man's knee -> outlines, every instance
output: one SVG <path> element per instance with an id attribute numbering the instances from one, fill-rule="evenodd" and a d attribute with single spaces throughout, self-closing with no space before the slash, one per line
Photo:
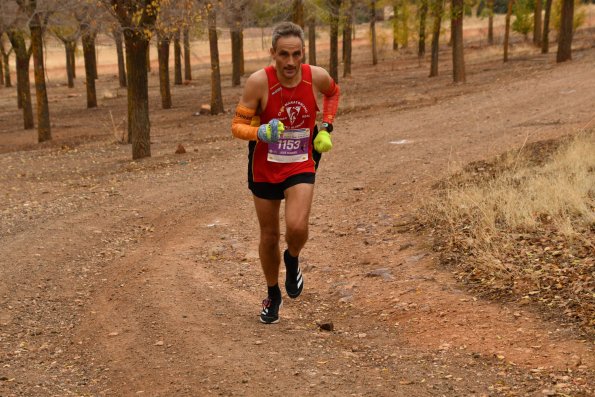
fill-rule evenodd
<path id="1" fill-rule="evenodd" d="M 308 235 L 308 227 L 307 223 L 299 224 L 288 224 L 286 230 L 286 236 L 288 240 L 294 239 L 299 240 L 303 240 L 307 239 Z"/>
<path id="2" fill-rule="evenodd" d="M 260 244 L 266 247 L 268 247 L 275 246 L 279 244 L 280 236 L 279 232 L 267 231 L 261 231 L 260 238 Z"/>

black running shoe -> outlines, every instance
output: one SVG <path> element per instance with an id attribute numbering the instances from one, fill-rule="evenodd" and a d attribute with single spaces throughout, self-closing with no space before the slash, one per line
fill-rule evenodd
<path id="1" fill-rule="evenodd" d="M 282 299 L 279 297 L 278 299 L 274 299 L 268 296 L 263 302 L 263 308 L 260 314 L 260 322 L 267 324 L 273 324 L 279 322 L 279 310 L 282 306 Z"/>
<path id="2" fill-rule="evenodd" d="M 289 297 L 293 299 L 297 298 L 301 293 L 303 289 L 304 282 L 303 277 L 301 270 L 299 266 L 298 258 L 291 257 L 287 249 L 284 253 L 284 260 L 286 267 L 286 278 L 285 285 L 286 291 Z"/>

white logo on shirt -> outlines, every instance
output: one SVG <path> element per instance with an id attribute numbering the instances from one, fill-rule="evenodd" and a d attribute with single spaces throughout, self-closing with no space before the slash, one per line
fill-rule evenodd
<path id="1" fill-rule="evenodd" d="M 287 106 L 286 111 L 289 117 L 291 124 L 293 125 L 296 119 L 300 112 L 301 108 L 301 106 L 297 105 L 299 106 L 294 106 L 288 107 Z"/>

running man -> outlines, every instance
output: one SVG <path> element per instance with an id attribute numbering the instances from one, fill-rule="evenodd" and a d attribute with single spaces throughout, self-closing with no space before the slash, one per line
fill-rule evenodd
<path id="1" fill-rule="evenodd" d="M 268 289 L 268 294 L 260 314 L 260 321 L 266 324 L 279 322 L 279 310 L 282 305 L 282 296 L 278 281 L 281 258 L 280 251 L 280 203 L 285 198 L 285 237 L 287 248 L 283 254 L 286 271 L 285 289 L 289 298 L 297 298 L 303 290 L 304 280 L 299 265 L 299 255 L 308 238 L 308 225 L 314 189 L 315 173 L 321 153 L 329 151 L 332 147 L 330 135 L 338 105 L 340 90 L 324 68 L 302 64 L 305 51 L 303 30 L 297 25 L 290 22 L 284 22 L 274 27 L 270 52 L 274 64 L 252 74 L 247 81 L 232 123 L 232 132 L 235 137 L 249 141 L 248 186 L 252 193 L 260 228 L 259 255 Z M 317 104 L 316 91 L 323 94 L 323 110 L 322 127 L 319 132 L 316 123 Z"/>

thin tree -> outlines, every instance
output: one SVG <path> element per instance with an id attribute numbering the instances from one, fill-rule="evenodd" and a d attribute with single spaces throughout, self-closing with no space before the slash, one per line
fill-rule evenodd
<path id="1" fill-rule="evenodd" d="M 550 19 L 552 4 L 552 0 L 546 0 L 543 28 L 541 44 L 541 53 L 545 54 L 549 52 L 549 31 Z"/>
<path id="2" fill-rule="evenodd" d="M 42 19 L 42 11 L 38 9 L 38 5 L 36 0 L 16 0 L 22 12 L 26 14 L 29 18 L 28 24 L 31 36 L 31 50 L 33 58 L 36 99 L 37 128 L 38 134 L 38 142 L 42 142 L 52 140 L 49 107 L 45 77 L 43 46 L 43 31 L 47 21 L 48 13 Z"/>
<path id="3" fill-rule="evenodd" d="M 82 40 L 83 54 L 85 66 L 86 87 L 87 99 L 87 108 L 92 108 L 97 107 L 97 100 L 95 80 L 96 79 L 95 58 L 94 44 L 96 34 L 88 25 L 83 28 Z"/>
<path id="4" fill-rule="evenodd" d="M 243 28 L 240 32 L 240 74 L 243 76 L 245 73 L 245 63 L 244 44 L 244 35 Z"/>
<path id="5" fill-rule="evenodd" d="M 15 53 L 16 61 L 17 89 L 18 98 L 17 99 L 18 107 L 22 109 L 23 113 L 24 128 L 25 130 L 34 128 L 34 120 L 32 108 L 32 104 L 29 73 L 29 68 L 31 53 L 27 47 L 24 37 L 24 33 L 19 29 L 16 28 L 7 32 L 10 41 Z"/>
<path id="6" fill-rule="evenodd" d="M 355 2 L 357 0 L 348 0 L 345 8 L 346 12 L 346 16 L 344 33 L 344 52 L 345 54 L 343 75 L 344 77 L 351 76 L 352 56 L 352 40 L 354 24 Z"/>
<path id="7" fill-rule="evenodd" d="M 214 115 L 224 112 L 224 109 L 222 97 L 220 67 L 218 45 L 217 26 L 216 22 L 217 20 L 216 7 L 210 0 L 206 5 L 207 18 L 211 65 L 211 114 Z"/>
<path id="8" fill-rule="evenodd" d="M 170 46 L 171 42 L 179 33 L 180 20 L 177 7 L 172 3 L 162 4 L 154 26 L 157 33 L 157 42 L 156 42 L 158 61 L 158 71 L 161 101 L 163 110 L 172 108 L 172 101 L 170 81 L 170 64 L 169 66 Z M 179 44 L 177 51 L 174 47 L 174 57 L 181 57 Z M 180 67 L 180 84 L 181 82 L 181 63 L 178 59 L 178 66 L 174 59 L 174 69 L 176 66 Z"/>
<path id="9" fill-rule="evenodd" d="M 339 64 L 338 41 L 341 0 L 327 0 L 328 10 L 329 10 L 330 30 L 330 55 L 329 74 L 337 83 L 339 80 L 338 66 Z"/>
<path id="10" fill-rule="evenodd" d="M 409 36 L 409 24 L 408 24 L 410 13 L 410 8 L 409 1 L 405 0 L 400 2 L 400 14 L 399 12 L 401 30 L 400 33 L 401 33 L 400 38 L 402 48 L 408 48 Z"/>
<path id="11" fill-rule="evenodd" d="M 239 17 L 234 18 L 231 28 L 231 36 L 232 70 L 232 86 L 239 86 L 241 82 L 241 49 L 240 40 L 241 19 L 241 15 L 238 15 Z"/>
<path id="12" fill-rule="evenodd" d="M 292 22 L 298 25 L 304 30 L 305 24 L 305 15 L 304 0 L 292 0 Z M 303 62 L 307 62 L 307 53 L 303 53 Z"/>
<path id="13" fill-rule="evenodd" d="M 309 54 L 308 63 L 311 65 L 317 65 L 316 52 L 316 17 L 315 13 L 310 12 L 308 15 L 308 56 Z"/>
<path id="14" fill-rule="evenodd" d="M 241 81 L 243 56 L 243 44 L 242 44 L 244 16 L 246 5 L 247 5 L 245 1 L 233 1 L 227 5 L 228 12 L 226 14 L 228 23 L 230 27 L 232 63 L 232 86 L 239 86 Z"/>
<path id="15" fill-rule="evenodd" d="M 488 45 L 493 45 L 494 43 L 493 21 L 494 20 L 493 15 L 494 17 L 494 0 L 488 0 L 487 2 L 488 16 Z"/>
<path id="16" fill-rule="evenodd" d="M 190 36 L 190 30 L 186 25 L 183 30 L 183 42 L 184 74 L 185 80 L 189 81 L 192 80 L 191 63 L 191 59 Z"/>
<path id="17" fill-rule="evenodd" d="M 158 54 L 159 74 L 160 90 L 162 106 L 163 109 L 170 109 L 172 106 L 172 102 L 170 86 L 169 69 L 170 37 L 166 34 L 158 33 Z"/>
<path id="18" fill-rule="evenodd" d="M 113 38 L 116 46 L 118 68 L 119 86 L 124 89 L 127 86 L 125 61 L 123 43 L 122 32 L 120 26 L 112 26 L 111 33 Z"/>
<path id="19" fill-rule="evenodd" d="M 126 53 L 128 112 L 128 139 L 132 144 L 132 159 L 138 159 L 151 156 L 150 139 L 150 127 L 148 97 L 147 54 L 151 32 L 155 22 L 160 1 L 154 0 L 137 1 L 133 0 L 102 0 L 115 14 L 122 27 L 124 34 Z"/>
<path id="20" fill-rule="evenodd" d="M 146 51 L 145 55 L 146 57 L 146 62 L 147 72 L 150 73 L 151 71 L 151 48 L 150 43 L 151 39 L 149 36 L 149 42 Z"/>
<path id="21" fill-rule="evenodd" d="M 452 39 L 453 43 L 452 47 L 453 67 L 453 81 L 456 83 L 461 83 L 466 81 L 465 71 L 464 54 L 463 31 L 463 19 L 464 11 L 463 13 L 464 1 L 462 0 L 452 0 L 452 16 L 451 23 Z"/>
<path id="22" fill-rule="evenodd" d="M 181 60 L 182 54 L 182 49 L 180 39 L 181 32 L 180 29 L 176 29 L 173 36 L 174 42 L 174 85 L 183 85 L 182 74 L 182 64 Z"/>
<path id="23" fill-rule="evenodd" d="M 93 108 L 97 107 L 97 98 L 95 80 L 98 78 L 97 73 L 97 63 L 95 42 L 100 26 L 100 9 L 90 2 L 86 2 L 78 6 L 74 14 L 79 23 L 80 27 L 84 61 L 85 67 L 86 95 L 87 99 L 87 108 Z"/>
<path id="24" fill-rule="evenodd" d="M 573 32 L 574 10 L 574 0 L 563 0 L 562 5 L 562 10 L 560 20 L 560 29 L 558 39 L 558 47 L 556 61 L 558 63 L 567 61 L 572 59 L 572 46 Z"/>
<path id="25" fill-rule="evenodd" d="M 509 43 L 511 16 L 514 3 L 514 0 L 508 0 L 508 5 L 505 23 L 504 49 L 503 52 L 504 52 L 503 57 L 503 62 L 507 62 L 508 60 L 508 53 Z"/>
<path id="26" fill-rule="evenodd" d="M 533 40 L 534 46 L 541 47 L 542 34 L 541 30 L 542 30 L 542 22 L 541 18 L 542 14 L 542 0 L 535 0 L 534 21 Z"/>
<path id="27" fill-rule="evenodd" d="M 426 49 L 425 41 L 426 37 L 426 21 L 428 9 L 428 0 L 420 0 L 419 13 L 419 32 L 418 53 L 418 57 L 421 58 L 425 55 Z"/>
<path id="28" fill-rule="evenodd" d="M 370 7 L 370 27 L 372 46 L 372 64 L 377 66 L 378 60 L 377 42 L 376 31 L 376 0 L 371 0 Z"/>
<path id="29" fill-rule="evenodd" d="M 292 22 L 298 25 L 303 29 L 305 25 L 304 10 L 304 1 L 302 0 L 292 0 Z"/>
<path id="30" fill-rule="evenodd" d="M 50 29 L 59 40 L 63 43 L 65 50 L 66 65 L 67 79 L 67 84 L 69 88 L 74 88 L 74 83 L 75 75 L 74 70 L 75 66 L 74 62 L 76 47 L 76 43 L 80 35 L 80 31 L 76 25 L 76 29 L 74 32 L 70 31 L 69 33 L 63 30 L 58 28 L 54 28 Z"/>
<path id="31" fill-rule="evenodd" d="M 398 6 L 399 1 L 397 0 L 393 0 L 392 8 L 393 8 L 392 28 L 393 44 L 393 50 L 398 50 L 399 44 L 398 46 L 399 40 L 399 4 Z"/>
<path id="32" fill-rule="evenodd" d="M 3 57 L 4 56 L 0 57 L 0 85 L 5 85 L 4 76 L 4 62 Z M 0 47 L 2 43 L 0 41 Z M 2 47 L 1 50 L 4 50 Z"/>
<path id="33" fill-rule="evenodd" d="M 429 77 L 434 77 L 438 76 L 438 68 L 440 35 L 441 27 L 442 17 L 444 6 L 444 0 L 434 0 L 432 5 L 433 23 L 432 32 L 431 55 L 431 64 Z"/>
<path id="34" fill-rule="evenodd" d="M 98 79 L 98 69 L 96 43 L 97 34 L 101 29 L 101 24 L 103 16 L 102 9 L 98 7 L 90 0 L 80 0 L 79 4 L 75 4 L 75 10 L 74 14 L 80 25 L 81 36 L 83 47 L 83 56 L 85 64 L 85 77 L 88 85 L 89 79 Z M 74 64 L 74 56 L 73 58 L 73 66 Z M 87 63 L 90 66 L 87 68 Z M 87 69 L 89 73 L 87 76 Z M 93 87 L 94 90 L 94 82 Z"/>
<path id="35" fill-rule="evenodd" d="M 2 61 L 0 64 L 0 80 L 7 88 L 12 86 L 10 71 L 10 56 L 13 51 L 12 45 L 10 50 L 6 50 L 3 39 L 3 34 L 0 34 L 0 52 L 2 56 Z"/>

